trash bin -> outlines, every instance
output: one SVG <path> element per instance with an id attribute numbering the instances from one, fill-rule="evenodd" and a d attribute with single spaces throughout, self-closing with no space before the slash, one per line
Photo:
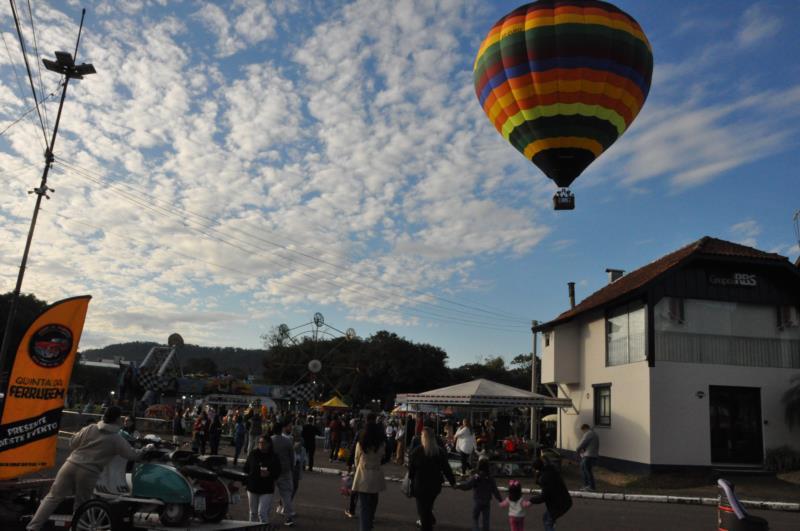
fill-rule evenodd
<path id="1" fill-rule="evenodd" d="M 768 522 L 762 518 L 748 514 L 737 498 L 734 491 L 734 487 L 729 481 L 722 479 L 718 479 L 719 497 L 717 515 L 717 525 L 719 531 L 766 531 L 769 529 Z"/>

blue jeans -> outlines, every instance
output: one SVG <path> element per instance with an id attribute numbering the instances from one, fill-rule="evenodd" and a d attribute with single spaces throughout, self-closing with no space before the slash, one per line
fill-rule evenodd
<path id="1" fill-rule="evenodd" d="M 490 531 L 490 514 L 491 502 L 485 505 L 476 503 L 473 507 L 472 515 L 473 525 L 473 531 Z M 480 524 L 482 519 L 482 525 Z"/>
<path id="2" fill-rule="evenodd" d="M 592 471 L 592 468 L 596 459 L 597 458 L 591 457 L 582 457 L 580 465 L 584 486 L 595 490 L 595 482 Z"/>
<path id="3" fill-rule="evenodd" d="M 555 531 L 555 521 L 550 514 L 546 509 L 543 514 L 543 525 L 544 531 Z"/>
<path id="4" fill-rule="evenodd" d="M 369 493 L 359 492 L 358 495 L 359 521 L 359 531 L 373 531 L 374 519 L 377 507 L 379 497 L 378 493 Z"/>

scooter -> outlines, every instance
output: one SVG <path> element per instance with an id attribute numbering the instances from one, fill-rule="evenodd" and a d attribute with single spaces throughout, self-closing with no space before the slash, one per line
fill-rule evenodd
<path id="1" fill-rule="evenodd" d="M 185 525 L 191 517 L 196 516 L 208 522 L 219 522 L 226 517 L 230 503 L 238 502 L 238 485 L 232 480 L 229 487 L 212 471 L 196 464 L 197 456 L 185 450 L 170 450 L 175 446 L 149 434 L 140 442 L 155 445 L 154 449 L 145 451 L 141 460 L 133 464 L 130 473 L 126 473 L 127 462 L 121 458 L 115 458 L 102 473 L 95 488 L 98 497 L 120 497 L 134 499 L 138 507 L 135 511 L 157 513 L 162 524 L 169 526 Z"/>

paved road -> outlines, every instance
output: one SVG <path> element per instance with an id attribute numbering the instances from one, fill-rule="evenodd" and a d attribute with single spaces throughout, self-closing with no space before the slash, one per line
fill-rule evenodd
<path id="1" fill-rule="evenodd" d="M 644 530 L 667 531 L 716 531 L 716 511 L 714 507 L 575 499 L 572 510 L 558 522 L 558 531 L 640 531 Z M 336 475 L 313 472 L 304 474 L 295 502 L 298 515 L 295 529 L 321 531 L 354 531 L 358 529 L 358 520 L 345 518 L 344 511 L 347 499 L 339 493 L 339 479 Z M 389 482 L 387 491 L 380 494 L 375 531 L 414 530 L 416 516 L 414 500 L 403 497 L 397 482 Z M 435 513 L 438 520 L 437 531 L 471 530 L 471 493 L 445 488 L 435 504 Z M 771 531 L 795 531 L 800 529 L 800 513 L 773 511 L 752 511 L 769 521 Z M 542 506 L 535 506 L 528 510 L 526 529 L 541 530 Z M 492 510 L 492 530 L 503 530 L 508 528 L 506 516 L 501 508 L 494 506 Z M 230 518 L 247 520 L 247 505 L 244 500 L 230 510 Z M 59 464 L 66 457 L 64 441 L 59 442 Z M 274 515 L 273 524 L 282 524 L 282 518 Z M 329 466 L 325 459 L 320 466 Z"/>

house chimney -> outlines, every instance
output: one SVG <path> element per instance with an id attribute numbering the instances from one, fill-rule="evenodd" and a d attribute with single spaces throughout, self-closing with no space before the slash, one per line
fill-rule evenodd
<path id="1" fill-rule="evenodd" d="M 619 279 L 623 276 L 625 272 L 624 270 L 607 268 L 606 271 L 608 274 L 608 283 L 611 284 Z"/>
<path id="2" fill-rule="evenodd" d="M 568 282 L 568 289 L 570 305 L 570 309 L 575 307 L 575 282 Z"/>

